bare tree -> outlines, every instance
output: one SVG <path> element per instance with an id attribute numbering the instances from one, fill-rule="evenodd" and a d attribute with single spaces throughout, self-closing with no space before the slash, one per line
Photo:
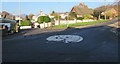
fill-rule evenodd
<path id="1" fill-rule="evenodd" d="M 35 15 L 33 14 L 29 14 L 28 17 L 29 20 L 32 20 L 32 17 Z"/>
<path id="2" fill-rule="evenodd" d="M 1 16 L 2 14 L 2 18 L 6 18 L 7 15 L 11 15 L 7 12 L 5 11 L 2 11 Z"/>

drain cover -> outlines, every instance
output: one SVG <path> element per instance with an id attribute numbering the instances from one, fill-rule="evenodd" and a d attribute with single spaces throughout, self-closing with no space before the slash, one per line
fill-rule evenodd
<path id="1" fill-rule="evenodd" d="M 79 42 L 83 40 L 84 39 L 80 36 L 76 35 L 53 35 L 55 36 L 51 36 L 46 39 L 48 41 L 63 42 L 66 43 L 75 42 Z"/>

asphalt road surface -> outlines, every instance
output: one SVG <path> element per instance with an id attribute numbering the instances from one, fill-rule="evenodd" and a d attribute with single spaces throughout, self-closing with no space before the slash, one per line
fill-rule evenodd
<path id="1" fill-rule="evenodd" d="M 86 28 L 73 28 L 60 31 L 53 32 L 49 32 L 49 29 L 47 32 L 43 33 L 39 33 L 40 31 L 40 29 L 32 30 L 29 31 L 24 34 L 17 35 L 20 36 L 24 36 L 22 37 L 17 37 L 17 36 L 13 40 L 11 36 L 11 39 L 9 39 L 3 40 L 2 46 L 3 52 L 3 62 L 118 62 L 118 39 L 115 30 L 117 28 L 109 26 L 105 25 L 100 25 L 98 26 Z M 83 40 L 79 42 L 75 42 L 65 43 L 61 41 L 59 42 L 52 41 L 48 41 L 45 39 L 51 36 L 55 36 L 53 35 L 77 35 L 82 37 L 83 39 Z M 30 35 L 33 33 L 34 33 L 37 32 L 35 35 Z"/>

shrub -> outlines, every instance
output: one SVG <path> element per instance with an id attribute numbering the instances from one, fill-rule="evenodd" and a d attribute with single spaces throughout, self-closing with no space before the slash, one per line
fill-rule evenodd
<path id="1" fill-rule="evenodd" d="M 77 16 L 75 12 L 70 12 L 69 14 L 70 18 L 74 19 L 75 18 L 76 20 Z"/>
<path id="2" fill-rule="evenodd" d="M 46 22 L 47 23 L 51 21 L 50 17 L 48 16 L 41 16 L 39 17 L 38 18 L 38 23 L 41 23 Z"/>
<path id="3" fill-rule="evenodd" d="M 44 21 L 44 16 L 40 16 L 39 18 L 38 16 L 38 21 L 36 22 L 40 23 L 43 23 Z"/>
<path id="4" fill-rule="evenodd" d="M 84 15 L 84 19 L 87 19 L 92 18 L 92 15 Z"/>
<path id="5" fill-rule="evenodd" d="M 85 18 L 83 17 L 78 17 L 77 20 L 83 20 Z"/>
<path id="6" fill-rule="evenodd" d="M 44 16 L 44 22 L 48 23 L 48 22 L 52 21 L 51 20 L 49 16 Z"/>
<path id="7" fill-rule="evenodd" d="M 30 21 L 21 21 L 20 24 L 20 26 L 28 26 L 32 25 L 32 22 Z"/>
<path id="8" fill-rule="evenodd" d="M 62 17 L 57 15 L 53 18 L 57 20 L 58 20 L 58 17 L 60 19 Z"/>

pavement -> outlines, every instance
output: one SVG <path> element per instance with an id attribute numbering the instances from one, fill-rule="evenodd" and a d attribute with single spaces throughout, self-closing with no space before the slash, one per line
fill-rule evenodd
<path id="1" fill-rule="evenodd" d="M 118 21 L 111 21 L 110 22 L 89 27 L 83 28 L 74 28 L 68 29 L 54 30 L 50 29 L 52 30 L 44 29 L 42 32 L 42 29 L 37 29 L 22 31 L 14 36 L 12 34 L 8 39 L 4 39 L 2 44 L 3 58 L 3 62 L 118 62 L 118 38 L 116 34 L 116 27 L 109 25 L 112 24 L 113 24 Z M 47 41 L 46 38 L 56 35 L 77 35 L 83 37 L 83 40 L 79 42 L 75 43 L 54 42 Z"/>

